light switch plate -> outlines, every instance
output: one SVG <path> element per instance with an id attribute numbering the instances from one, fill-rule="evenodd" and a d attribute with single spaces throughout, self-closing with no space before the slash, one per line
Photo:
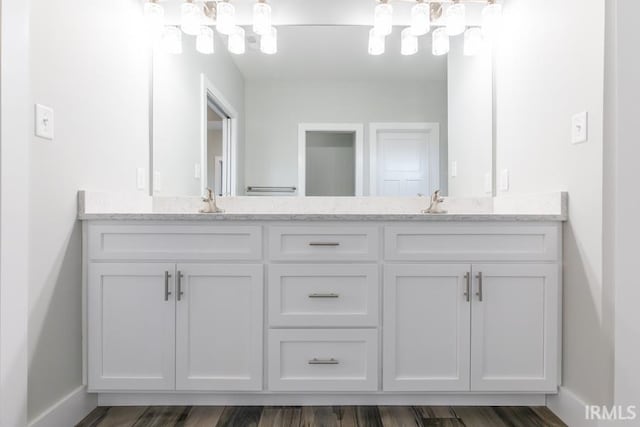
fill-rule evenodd
<path id="1" fill-rule="evenodd" d="M 137 189 L 140 190 L 144 190 L 145 188 L 145 169 L 143 168 L 137 168 Z"/>
<path id="2" fill-rule="evenodd" d="M 501 171 L 500 176 L 500 191 L 508 191 L 509 189 L 510 184 L 509 182 L 510 178 L 509 171 L 508 169 L 505 169 Z"/>
<path id="3" fill-rule="evenodd" d="M 588 138 L 588 116 L 587 112 L 580 112 L 582 113 L 575 114 L 572 118 L 572 143 L 575 144 L 587 142 Z"/>
<path id="4" fill-rule="evenodd" d="M 457 177 L 457 172 L 458 174 L 457 167 L 457 161 L 452 161 L 451 166 L 451 177 Z"/>
<path id="5" fill-rule="evenodd" d="M 39 104 L 35 104 L 35 135 L 44 139 L 53 140 L 54 136 L 54 112 L 52 108 Z"/>

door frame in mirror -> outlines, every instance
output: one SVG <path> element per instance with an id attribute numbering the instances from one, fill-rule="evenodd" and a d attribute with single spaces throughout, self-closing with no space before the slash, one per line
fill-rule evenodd
<path id="1" fill-rule="evenodd" d="M 236 196 L 237 192 L 237 161 L 238 123 L 238 113 L 234 106 L 225 98 L 221 91 L 212 84 L 202 72 L 201 76 L 201 166 L 201 184 L 202 194 L 204 197 L 207 186 L 208 171 L 207 168 L 207 141 L 208 137 L 207 114 L 209 99 L 213 100 L 217 107 L 221 108 L 228 119 L 226 138 L 223 142 L 223 151 L 222 155 L 223 161 L 222 194 L 225 196 Z"/>
<path id="2" fill-rule="evenodd" d="M 364 125 L 361 123 L 298 123 L 298 192 L 297 194 L 300 198 L 306 196 L 306 133 L 310 131 L 329 132 L 353 132 L 355 136 L 354 138 L 355 160 L 354 170 L 355 176 L 355 192 L 354 196 L 363 196 L 363 166 L 364 158 L 363 153 L 364 135 Z"/>

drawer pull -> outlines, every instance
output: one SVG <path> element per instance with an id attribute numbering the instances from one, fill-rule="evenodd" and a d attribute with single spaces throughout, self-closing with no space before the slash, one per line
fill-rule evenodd
<path id="1" fill-rule="evenodd" d="M 164 278 L 165 285 L 165 289 L 164 300 L 167 301 L 169 300 L 169 296 L 172 294 L 170 290 L 169 289 L 169 281 L 172 276 L 169 272 L 170 271 L 165 271 Z"/>
<path id="2" fill-rule="evenodd" d="M 338 298 L 339 296 L 339 294 L 333 293 L 313 293 L 308 295 L 309 298 Z"/>
<path id="3" fill-rule="evenodd" d="M 476 293 L 477 297 L 478 295 L 478 299 L 481 303 L 483 300 L 483 276 L 482 272 L 479 272 L 476 277 L 478 280 L 478 290 Z"/>
<path id="4" fill-rule="evenodd" d="M 333 358 L 327 359 L 322 359 L 314 358 L 308 361 L 309 366 L 310 365 L 335 365 L 340 364 L 338 360 Z"/>
<path id="5" fill-rule="evenodd" d="M 309 246 L 334 247 L 340 246 L 340 243 L 338 242 L 311 242 L 310 241 Z"/>
<path id="6" fill-rule="evenodd" d="M 468 303 L 470 300 L 470 273 L 466 272 L 465 275 L 466 289 L 464 293 L 466 300 Z"/>
<path id="7" fill-rule="evenodd" d="M 182 279 L 184 275 L 181 271 L 177 271 L 177 301 L 181 301 L 183 294 L 184 296 L 184 292 L 182 289 Z"/>

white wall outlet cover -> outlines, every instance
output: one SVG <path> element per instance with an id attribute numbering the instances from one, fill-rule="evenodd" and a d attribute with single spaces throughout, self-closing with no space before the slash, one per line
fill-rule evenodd
<path id="1" fill-rule="evenodd" d="M 503 191 L 507 191 L 509 190 L 510 182 L 509 184 L 510 179 L 509 170 L 505 169 L 501 171 L 500 176 L 500 190 Z"/>
<path id="2" fill-rule="evenodd" d="M 137 189 L 140 190 L 144 190 L 145 188 L 145 169 L 143 168 L 137 168 L 137 185 Z"/>
<path id="3" fill-rule="evenodd" d="M 575 144 L 587 142 L 588 138 L 588 116 L 587 112 L 576 113 L 572 118 L 572 143 Z"/>
<path id="4" fill-rule="evenodd" d="M 194 179 L 200 179 L 201 175 L 201 168 L 199 163 L 196 163 L 194 166 Z"/>
<path id="5" fill-rule="evenodd" d="M 451 177 L 457 177 L 457 172 L 458 174 L 457 167 L 457 161 L 452 161 L 451 166 Z"/>
<path id="6" fill-rule="evenodd" d="M 162 184 L 161 180 L 161 176 L 160 172 L 156 171 L 154 171 L 153 178 L 153 189 L 154 193 L 162 191 L 161 190 L 161 184 Z"/>
<path id="7" fill-rule="evenodd" d="M 35 135 L 44 139 L 53 140 L 54 136 L 54 112 L 52 108 L 39 104 L 35 104 Z"/>

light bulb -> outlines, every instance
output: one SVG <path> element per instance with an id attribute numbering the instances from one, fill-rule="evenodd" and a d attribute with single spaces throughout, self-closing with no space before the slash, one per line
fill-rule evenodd
<path id="1" fill-rule="evenodd" d="M 444 26 L 433 31 L 432 36 L 432 54 L 438 56 L 443 55 L 448 53 L 450 48 L 449 36 L 446 28 Z"/>
<path id="2" fill-rule="evenodd" d="M 260 49 L 263 53 L 268 54 L 273 54 L 277 53 L 277 31 L 275 27 L 271 27 L 269 31 L 261 36 L 260 41 Z"/>
<path id="3" fill-rule="evenodd" d="M 374 28 L 378 34 L 384 36 L 390 34 L 392 31 L 392 19 L 393 9 L 391 5 L 387 3 L 380 3 L 375 7 L 374 16 Z"/>
<path id="4" fill-rule="evenodd" d="M 502 5 L 496 3 L 492 3 L 485 6 L 482 12 L 482 30 L 484 34 L 487 39 L 491 40 L 499 33 L 502 23 Z"/>
<path id="5" fill-rule="evenodd" d="M 416 36 L 427 34 L 430 30 L 430 7 L 428 3 L 422 2 L 413 6 L 411 10 L 411 27 L 412 33 Z"/>
<path id="6" fill-rule="evenodd" d="M 473 27 L 466 30 L 464 34 L 464 56 L 474 56 L 479 54 L 483 50 L 484 44 L 483 34 L 481 29 L 477 27 Z"/>
<path id="7" fill-rule="evenodd" d="M 212 29 L 207 26 L 202 26 L 198 35 L 196 39 L 196 50 L 203 54 L 214 54 L 214 33 Z"/>
<path id="8" fill-rule="evenodd" d="M 203 17 L 202 4 L 199 5 L 191 1 L 185 1 L 181 6 L 181 28 L 184 33 L 190 35 L 198 35 L 202 24 Z"/>
<path id="9" fill-rule="evenodd" d="M 385 51 L 385 35 L 379 34 L 375 28 L 372 28 L 369 33 L 368 53 L 371 55 L 382 55 Z"/>
<path id="10" fill-rule="evenodd" d="M 162 47 L 165 52 L 171 54 L 182 54 L 182 33 L 179 27 L 173 26 L 169 26 L 165 28 L 162 38 Z"/>
<path id="11" fill-rule="evenodd" d="M 230 3 L 226 1 L 219 1 L 217 4 L 217 16 L 216 18 L 217 22 L 216 27 L 217 31 L 222 34 L 229 35 L 234 31 L 235 27 L 235 10 L 234 6 Z"/>
<path id="12" fill-rule="evenodd" d="M 144 5 L 144 15 L 145 25 L 148 33 L 153 40 L 154 40 L 161 36 L 164 29 L 164 8 L 159 4 L 155 2 L 151 1 L 147 1 Z"/>
<path id="13" fill-rule="evenodd" d="M 269 33 L 272 26 L 271 13 L 271 6 L 268 4 L 263 2 L 259 2 L 254 5 L 253 10 L 253 30 L 256 34 L 260 35 L 264 35 Z"/>
<path id="14" fill-rule="evenodd" d="M 401 55 L 412 55 L 418 52 L 418 38 L 413 32 L 411 27 L 406 27 L 408 28 L 403 29 L 401 33 Z"/>
<path id="15" fill-rule="evenodd" d="M 465 5 L 460 3 L 454 3 L 447 9 L 446 14 L 446 25 L 447 31 L 450 36 L 453 36 L 461 34 L 465 31 L 466 23 L 466 16 Z"/>
<path id="16" fill-rule="evenodd" d="M 235 26 L 229 35 L 228 40 L 228 49 L 231 53 L 238 54 L 245 54 L 245 30 L 241 27 Z"/>

